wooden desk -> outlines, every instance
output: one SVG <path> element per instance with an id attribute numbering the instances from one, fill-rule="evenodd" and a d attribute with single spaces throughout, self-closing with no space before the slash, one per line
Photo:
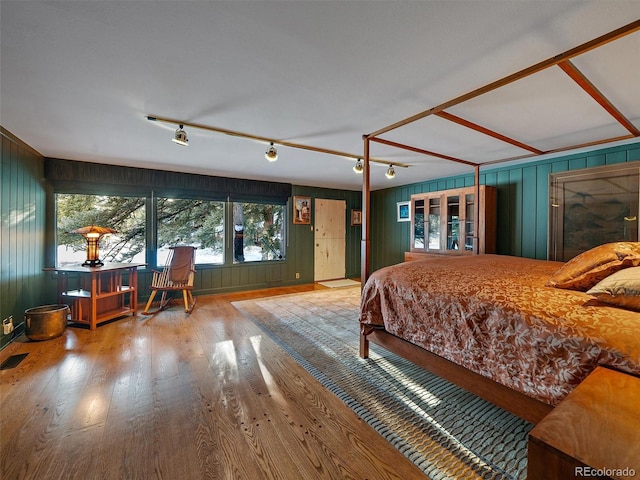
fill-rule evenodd
<path id="1" fill-rule="evenodd" d="M 623 479 L 640 478 L 640 378 L 602 367 L 598 367 L 552 411 L 532 429 L 529 435 L 528 468 L 528 480 L 561 480 L 590 478 Z"/>
<path id="2" fill-rule="evenodd" d="M 73 266 L 52 269 L 58 273 L 58 284 L 59 302 L 70 305 L 71 314 L 70 321 L 75 323 L 88 324 L 93 331 L 100 323 L 130 314 L 137 316 L 137 268 L 145 264 L 121 263 L 106 263 L 101 267 L 93 267 Z M 126 275 L 129 285 L 123 285 L 123 279 Z"/>

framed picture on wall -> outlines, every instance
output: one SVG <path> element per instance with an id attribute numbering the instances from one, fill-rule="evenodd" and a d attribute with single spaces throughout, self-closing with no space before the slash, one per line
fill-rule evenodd
<path id="1" fill-rule="evenodd" d="M 293 196 L 293 224 L 310 224 L 311 197 L 305 196 Z"/>
<path id="2" fill-rule="evenodd" d="M 351 226 L 361 226 L 362 224 L 362 211 L 359 209 L 352 209 L 351 212 Z"/>
<path id="3" fill-rule="evenodd" d="M 407 222 L 411 221 L 411 211 L 410 209 L 411 205 L 411 201 L 405 201 L 401 202 L 397 202 L 397 222 Z"/>

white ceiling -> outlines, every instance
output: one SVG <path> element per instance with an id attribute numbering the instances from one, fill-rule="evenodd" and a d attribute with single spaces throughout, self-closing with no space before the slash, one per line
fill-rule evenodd
<path id="1" fill-rule="evenodd" d="M 363 153 L 363 136 L 577 46 L 640 18 L 640 0 L 569 0 L 281 1 L 174 1 L 152 0 L 122 1 L 1 1 L 0 124 L 45 156 L 77 160 L 223 176 L 291 182 L 295 184 L 360 190 L 362 178 L 352 172 L 353 159 L 280 146 L 278 162 L 270 163 L 263 158 L 268 143 L 188 128 L 189 147 L 179 147 L 169 140 L 177 126 L 146 120 L 147 115 L 170 118 L 358 155 Z M 545 151 L 629 133 L 556 66 L 522 80 L 452 108 L 449 112 Z M 635 126 L 640 128 L 640 31 L 576 58 L 572 61 Z M 522 155 L 528 152 L 432 115 L 382 137 L 479 163 Z M 373 190 L 467 172 L 470 167 L 372 143 L 372 157 L 408 164 L 390 181 L 383 176 L 387 166 L 374 164 L 370 175 Z"/>

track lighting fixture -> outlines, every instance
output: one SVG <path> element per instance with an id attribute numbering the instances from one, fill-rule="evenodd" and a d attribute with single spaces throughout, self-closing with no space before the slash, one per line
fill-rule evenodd
<path id="1" fill-rule="evenodd" d="M 389 165 L 389 167 L 385 175 L 388 179 L 393 179 L 395 176 L 395 171 L 393 167 L 393 165 Z"/>
<path id="2" fill-rule="evenodd" d="M 147 115 L 146 119 L 152 122 L 168 123 L 174 125 L 180 125 L 171 141 L 184 146 L 188 146 L 187 132 L 184 130 L 184 126 L 217 133 L 254 140 L 260 142 L 271 143 L 265 154 L 266 159 L 273 162 L 277 160 L 278 154 L 271 137 L 267 137 L 198 123 L 191 123 L 177 119 Z M 354 170 L 358 173 L 363 173 L 363 160 L 361 156 L 346 152 L 296 143 L 283 140 L 277 140 L 278 145 L 342 157 L 351 158 L 357 160 Z M 377 158 L 369 157 L 369 162 L 391 166 L 388 161 Z M 405 168 L 410 165 L 395 162 L 395 166 Z"/>
<path id="3" fill-rule="evenodd" d="M 272 143 L 271 141 L 270 146 L 266 152 L 265 153 L 265 157 L 268 161 L 273 162 L 277 160 L 278 158 L 277 150 L 275 149 L 273 141 Z"/>
<path id="4" fill-rule="evenodd" d="M 183 125 L 181 124 L 180 124 L 178 129 L 176 129 L 173 140 L 172 141 L 179 145 L 186 146 L 188 146 L 188 140 L 186 131 L 183 129 Z"/>

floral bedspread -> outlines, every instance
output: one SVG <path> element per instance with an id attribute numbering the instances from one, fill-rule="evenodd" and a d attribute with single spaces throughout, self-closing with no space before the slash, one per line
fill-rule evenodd
<path id="1" fill-rule="evenodd" d="M 555 406 L 598 365 L 609 365 L 624 371 L 640 375 L 640 313 L 601 304 L 583 292 L 546 287 L 545 282 L 563 263 L 498 255 L 477 255 L 473 256 L 435 258 L 398 264 L 374 272 L 363 289 L 360 311 L 361 328 L 364 335 L 383 325 L 386 331 L 513 389 Z"/>

